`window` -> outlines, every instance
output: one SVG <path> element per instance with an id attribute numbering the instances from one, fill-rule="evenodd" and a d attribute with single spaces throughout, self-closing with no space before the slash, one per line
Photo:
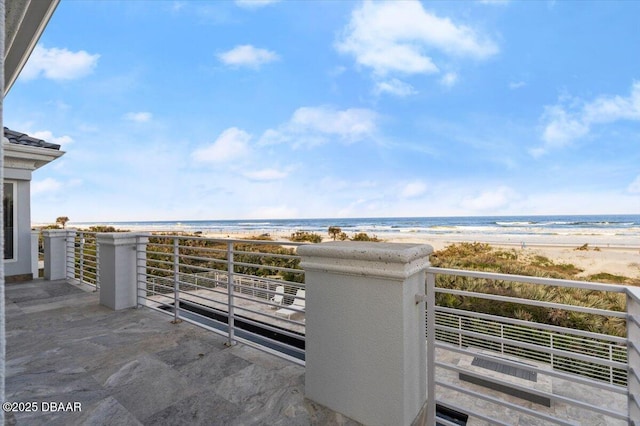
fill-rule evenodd
<path id="1" fill-rule="evenodd" d="M 16 249 L 15 245 L 16 237 L 16 205 L 15 198 L 16 182 L 5 182 L 3 186 L 4 191 L 3 202 L 3 215 L 4 237 L 4 260 L 14 260 L 16 256 Z"/>

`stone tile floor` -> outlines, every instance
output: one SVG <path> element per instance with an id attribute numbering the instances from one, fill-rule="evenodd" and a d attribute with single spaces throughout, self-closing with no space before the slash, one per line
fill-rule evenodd
<path id="1" fill-rule="evenodd" d="M 169 316 L 147 309 L 132 309 L 114 311 L 99 305 L 98 294 L 63 281 L 36 281 L 6 285 L 6 401 L 48 403 L 80 402 L 80 412 L 64 412 L 6 413 L 4 422 L 9 425 L 199 425 L 306 425 L 313 424 L 356 425 L 354 421 L 304 399 L 304 368 L 282 359 L 241 344 L 228 348 L 224 338 L 188 323 L 172 324 Z"/>
<path id="2" fill-rule="evenodd" d="M 304 368 L 280 358 L 241 344 L 228 348 L 223 337 L 188 323 L 172 324 L 170 316 L 145 308 L 114 311 L 100 305 L 97 292 L 62 281 L 35 280 L 27 283 L 5 285 L 6 339 L 6 401 L 48 403 L 81 403 L 81 412 L 62 412 L 6 413 L 6 425 L 333 425 L 357 425 L 354 421 L 304 399 Z M 581 425 L 611 425 L 624 423 L 559 403 L 549 409 L 470 384 L 469 388 L 562 417 Z M 439 399 L 471 407 L 515 425 L 543 425 L 548 423 L 445 389 L 438 389 Z M 618 409 L 625 407 L 625 397 L 554 379 L 553 392 L 592 403 Z M 453 352 L 438 350 L 438 360 L 458 365 L 461 359 Z M 437 378 L 459 384 L 456 374 L 438 369 Z M 486 426 L 486 422 L 470 419 L 469 426 Z"/>

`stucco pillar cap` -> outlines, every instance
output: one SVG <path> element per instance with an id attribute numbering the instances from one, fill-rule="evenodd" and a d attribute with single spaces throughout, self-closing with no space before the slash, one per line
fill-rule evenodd
<path id="1" fill-rule="evenodd" d="M 349 275 L 375 276 L 381 278 L 404 279 L 429 266 L 429 256 L 433 251 L 432 245 L 422 244 L 363 242 L 327 242 L 318 244 L 299 246 L 297 252 L 302 258 L 301 266 L 306 270 L 339 273 Z"/>
<path id="2" fill-rule="evenodd" d="M 150 235 L 149 233 L 115 232 L 111 232 L 107 233 L 99 233 L 96 235 L 98 243 L 117 246 L 122 245 L 127 245 L 136 244 L 139 240 L 137 239 L 141 238 L 143 243 L 147 242 Z"/>
<path id="3" fill-rule="evenodd" d="M 66 237 L 70 232 L 75 234 L 76 230 L 74 229 L 44 229 L 46 230 L 42 230 L 42 232 L 43 236 L 52 237 Z"/>

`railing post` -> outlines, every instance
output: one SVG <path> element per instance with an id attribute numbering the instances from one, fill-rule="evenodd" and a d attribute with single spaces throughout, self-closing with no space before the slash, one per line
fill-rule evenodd
<path id="1" fill-rule="evenodd" d="M 550 332 L 549 334 L 550 338 L 550 349 L 553 350 L 554 348 L 554 337 L 553 333 Z M 550 354 L 550 364 L 552 369 L 554 369 L 554 355 L 552 351 Z"/>
<path id="2" fill-rule="evenodd" d="M 179 239 L 175 236 L 173 242 L 174 250 L 173 252 L 174 268 L 174 318 L 173 323 L 178 323 L 181 321 L 179 317 L 180 304 L 179 291 L 180 293 L 179 262 Z"/>
<path id="3" fill-rule="evenodd" d="M 500 336 L 501 340 L 500 344 L 501 348 L 501 354 L 504 354 L 504 324 L 500 324 Z"/>
<path id="4" fill-rule="evenodd" d="M 427 349 L 426 357 L 427 371 L 427 390 L 426 421 L 426 425 L 435 425 L 436 413 L 435 378 L 435 296 L 435 273 L 431 272 L 427 272 L 426 279 L 426 285 L 425 294 L 427 297 L 426 307 L 427 315 L 427 323 L 426 327 L 427 341 L 426 345 Z M 460 336 L 462 336 L 461 329 L 462 324 L 460 321 Z"/>
<path id="5" fill-rule="evenodd" d="M 137 273 L 138 269 L 137 258 L 137 245 L 148 242 L 148 235 L 137 233 L 115 233 L 97 233 L 96 238 L 97 244 L 100 248 L 98 262 L 100 266 L 98 270 L 100 285 L 100 304 L 115 310 L 137 307 Z"/>
<path id="6" fill-rule="evenodd" d="M 639 287 L 627 287 L 627 298 L 626 302 L 627 310 L 627 345 L 628 371 L 627 378 L 628 400 L 628 413 L 631 425 L 640 425 L 640 288 Z"/>
<path id="7" fill-rule="evenodd" d="M 39 277 L 39 248 L 38 250 L 40 230 L 31 230 L 31 268 L 32 276 L 34 279 Z"/>
<path id="8" fill-rule="evenodd" d="M 614 384 L 614 377 L 613 370 L 613 366 L 609 366 L 610 380 L 610 384 Z M 613 361 L 613 344 L 611 343 L 609 343 L 609 360 L 612 361 Z"/>
<path id="9" fill-rule="evenodd" d="M 146 251 L 149 238 L 146 236 L 138 236 L 136 239 L 136 259 L 137 279 L 136 279 L 138 291 L 137 306 L 141 306 L 145 303 L 148 296 L 147 291 L 147 253 Z M 143 301 L 141 304 L 141 298 Z"/>
<path id="10" fill-rule="evenodd" d="M 66 230 L 66 247 L 65 251 L 66 255 L 66 277 L 69 279 L 76 279 L 75 270 L 75 262 L 76 258 L 75 247 L 75 239 L 77 234 L 76 230 Z"/>
<path id="11" fill-rule="evenodd" d="M 84 256 L 85 242 L 84 233 L 80 232 L 79 235 L 79 279 L 82 284 L 84 281 Z"/>
<path id="12" fill-rule="evenodd" d="M 95 291 L 98 291 L 100 288 L 100 264 L 99 260 L 100 256 L 100 246 L 97 241 L 97 234 L 94 235 L 95 252 L 96 272 L 95 271 L 96 277 L 96 287 Z M 148 237 L 140 237 L 141 238 L 146 238 L 146 241 L 148 241 Z M 145 241 L 145 245 L 146 247 L 146 243 Z"/>
<path id="13" fill-rule="evenodd" d="M 46 280 L 62 280 L 67 278 L 67 245 L 66 240 L 67 234 L 67 230 L 49 229 L 47 230 L 43 230 L 45 267 L 44 268 L 44 276 Z"/>
<path id="14" fill-rule="evenodd" d="M 300 246 L 297 250 L 302 257 L 301 267 L 305 270 L 306 292 L 306 354 L 305 393 L 306 397 L 363 424 L 407 425 L 425 422 L 426 409 L 434 400 L 434 394 L 430 395 L 427 404 L 427 351 L 434 351 L 434 346 L 426 348 L 425 303 L 416 301 L 416 295 L 423 295 L 425 288 L 425 270 L 432 247 L 427 245 L 359 242 L 330 242 Z M 429 315 L 430 321 L 436 321 L 432 309 Z"/>
<path id="15" fill-rule="evenodd" d="M 460 316 L 458 316 L 458 326 L 459 330 L 458 337 L 459 348 L 462 348 L 463 344 L 462 324 L 462 317 Z"/>
<path id="16" fill-rule="evenodd" d="M 227 279 L 228 301 L 228 340 L 226 344 L 228 346 L 232 346 L 236 344 L 235 339 L 234 295 L 234 261 L 233 242 L 229 242 L 227 245 Z"/>

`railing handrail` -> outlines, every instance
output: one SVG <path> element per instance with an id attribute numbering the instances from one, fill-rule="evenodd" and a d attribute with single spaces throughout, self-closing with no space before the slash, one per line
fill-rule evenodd
<path id="1" fill-rule="evenodd" d="M 612 284 L 593 283 L 584 281 L 570 280 L 551 278 L 519 275 L 490 272 L 444 268 L 430 266 L 426 268 L 426 273 L 432 273 L 451 276 L 462 276 L 467 277 L 500 280 L 514 282 L 534 284 L 551 286 L 566 287 L 621 293 L 628 293 L 628 286 Z"/>
<path id="2" fill-rule="evenodd" d="M 494 315 L 472 311 L 468 311 L 452 308 L 437 306 L 436 311 L 444 314 L 461 317 L 457 312 L 463 312 L 467 314 L 463 318 L 470 318 L 486 320 L 498 324 L 507 324 L 513 326 L 526 327 L 560 335 L 566 332 L 567 328 L 559 326 L 522 320 L 506 317 L 501 317 Z M 586 338 L 607 340 L 613 343 L 627 344 L 627 339 L 623 337 L 591 332 L 575 329 L 571 329 L 574 335 L 580 336 Z"/>
<path id="3" fill-rule="evenodd" d="M 173 234 L 168 235 L 160 234 L 151 234 L 149 238 L 166 238 L 182 240 L 193 240 L 220 243 L 241 243 L 263 245 L 275 245 L 298 246 L 311 244 L 306 242 L 297 242 L 281 240 L 257 240 L 245 239 L 223 238 L 219 238 L 199 236 L 192 236 Z"/>

